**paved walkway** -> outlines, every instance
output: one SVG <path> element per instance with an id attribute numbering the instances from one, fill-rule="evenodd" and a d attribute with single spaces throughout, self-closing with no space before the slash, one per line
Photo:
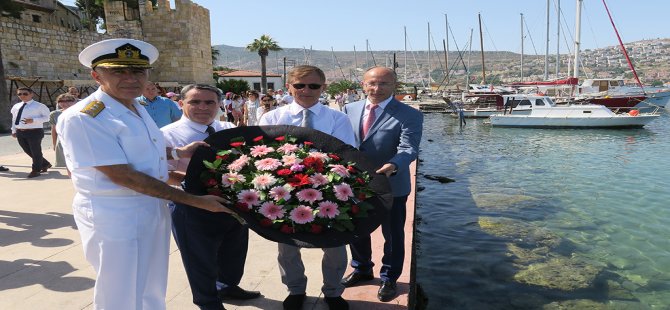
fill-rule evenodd
<path id="1" fill-rule="evenodd" d="M 64 168 L 55 168 L 35 179 L 25 179 L 30 170 L 30 160 L 26 155 L 9 148 L 16 141 L 9 136 L 0 136 L 0 164 L 12 169 L 7 172 L 0 172 L 0 252 L 0 309 L 91 309 L 92 292 L 95 276 L 93 269 L 85 260 L 71 210 L 73 188 Z M 277 245 L 251 232 L 251 237 L 245 275 L 240 286 L 246 289 L 262 291 L 263 297 L 250 301 L 225 303 L 226 309 L 281 309 L 281 304 L 287 293 L 285 286 L 281 283 L 276 259 Z M 351 309 L 406 309 L 408 301 L 412 227 L 414 217 L 414 196 L 410 195 L 406 229 L 408 250 L 403 274 L 398 283 L 399 297 L 387 303 L 381 303 L 376 298 L 379 280 L 375 280 L 368 285 L 347 289 L 343 297 L 350 301 Z M 177 248 L 173 241 L 171 248 L 167 301 L 168 309 L 197 309 L 191 302 L 192 296 Z M 308 299 L 303 309 L 327 309 L 327 305 L 321 300 L 320 250 L 302 250 L 309 280 L 307 289 Z M 375 259 L 378 275 L 381 249 L 381 233 L 378 229 L 373 235 Z M 46 135 L 44 142 L 45 157 L 53 162 L 54 154 L 50 148 L 50 136 Z"/>

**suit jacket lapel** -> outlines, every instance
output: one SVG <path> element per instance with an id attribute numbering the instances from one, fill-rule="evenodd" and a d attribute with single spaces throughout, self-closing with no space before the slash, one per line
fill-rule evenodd
<path id="1" fill-rule="evenodd" d="M 355 137 L 357 141 L 362 141 L 361 132 L 361 126 L 364 108 L 365 108 L 365 102 L 362 103 L 364 104 L 356 105 L 350 105 L 351 109 L 351 115 L 355 117 L 349 118 L 352 123 L 352 128 L 358 128 L 358 130 L 354 130 Z"/>

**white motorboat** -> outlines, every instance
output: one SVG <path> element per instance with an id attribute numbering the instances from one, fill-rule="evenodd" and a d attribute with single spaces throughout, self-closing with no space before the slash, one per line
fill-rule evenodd
<path id="1" fill-rule="evenodd" d="M 615 113 L 604 105 L 584 104 L 575 104 L 557 105 L 550 97 L 535 95 L 504 95 L 505 102 L 528 100 L 531 104 L 531 110 L 529 114 L 503 113 L 496 114 L 489 117 L 490 125 L 498 127 L 521 127 L 544 128 L 640 128 L 660 116 L 658 109 L 649 113 L 641 113 L 637 110 L 632 110 L 626 113 Z"/>

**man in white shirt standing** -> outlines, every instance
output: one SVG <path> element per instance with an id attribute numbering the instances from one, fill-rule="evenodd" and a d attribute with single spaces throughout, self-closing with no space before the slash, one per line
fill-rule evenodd
<path id="1" fill-rule="evenodd" d="M 173 234 L 179 249 L 192 292 L 194 302 L 200 309 L 223 310 L 222 299 L 252 299 L 260 296 L 260 292 L 244 290 L 238 286 L 243 275 L 248 246 L 248 228 L 241 225 L 238 220 L 228 214 L 211 212 L 178 203 L 172 209 Z M 192 84 L 184 87 L 181 92 L 179 103 L 184 116 L 178 121 L 161 128 L 167 147 L 180 147 L 196 141 L 201 141 L 217 131 L 235 127 L 232 123 L 216 120 L 222 95 L 220 90 L 212 86 L 203 84 Z M 190 159 L 182 158 L 170 163 L 175 168 L 170 179 L 170 184 L 179 184 L 184 178 Z"/>
<path id="2" fill-rule="evenodd" d="M 48 122 L 50 111 L 47 106 L 39 102 L 33 100 L 33 90 L 27 87 L 21 87 L 17 89 L 17 95 L 21 101 L 17 103 L 11 108 L 12 120 L 11 133 L 12 131 L 12 137 L 16 138 L 19 144 L 25 153 L 32 158 L 31 171 L 26 178 L 33 178 L 39 176 L 41 172 L 46 172 L 52 166 L 50 162 L 43 157 L 41 142 L 44 136 L 43 123 Z"/>
<path id="3" fill-rule="evenodd" d="M 352 126 L 345 114 L 318 103 L 319 97 L 326 87 L 326 80 L 324 72 L 320 69 L 313 66 L 303 65 L 292 68 L 287 77 L 287 86 L 294 99 L 292 103 L 268 112 L 261 117 L 259 125 L 290 125 L 308 127 L 318 130 L 335 137 L 352 146 L 356 143 Z M 278 243 L 278 259 L 282 281 L 288 288 L 289 296 L 283 301 L 283 307 L 288 310 L 301 309 L 306 297 L 307 278 L 300 254 L 300 248 L 286 244 Z M 336 310 L 349 309 L 348 304 L 341 296 L 345 288 L 339 281 L 344 274 L 347 262 L 347 254 L 345 246 L 332 248 L 323 248 L 324 255 L 322 261 L 323 284 L 322 291 L 330 310 Z"/>

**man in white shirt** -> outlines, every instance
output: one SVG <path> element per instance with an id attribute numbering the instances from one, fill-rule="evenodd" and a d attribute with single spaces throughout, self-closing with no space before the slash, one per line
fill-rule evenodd
<path id="1" fill-rule="evenodd" d="M 12 123 L 11 127 L 12 137 L 16 138 L 19 144 L 25 153 L 32 158 L 31 171 L 26 178 L 33 178 L 39 176 L 41 172 L 45 172 L 52 167 L 51 163 L 43 157 L 41 142 L 44 136 L 43 123 L 48 122 L 50 111 L 47 106 L 39 102 L 33 100 L 33 90 L 27 87 L 21 87 L 17 89 L 17 95 L 21 101 L 15 104 L 11 109 L 12 119 Z"/>
<path id="2" fill-rule="evenodd" d="M 173 234 L 180 251 L 191 289 L 194 303 L 201 309 L 223 310 L 222 299 L 249 299 L 259 297 L 260 293 L 256 291 L 246 291 L 238 286 L 243 275 L 248 245 L 248 229 L 240 224 L 238 220 L 225 213 L 214 213 L 182 204 L 176 203 L 172 211 Z M 235 127 L 232 123 L 216 120 L 222 95 L 217 88 L 203 84 L 191 84 L 182 88 L 179 104 L 184 114 L 180 120 L 161 128 L 167 147 L 181 147 L 195 141 L 202 141 L 214 132 Z M 179 184 L 183 179 L 190 159 L 182 158 L 171 163 L 175 170 L 170 179 L 170 184 Z M 217 287 L 221 288 L 217 294 Z"/>
<path id="3" fill-rule="evenodd" d="M 266 113 L 261 117 L 259 125 L 293 125 L 313 128 L 333 136 L 352 146 L 356 143 L 352 126 L 345 114 L 318 103 L 318 99 L 326 87 L 326 78 L 322 70 L 313 66 L 303 65 L 292 68 L 287 77 L 287 86 L 294 99 L 292 103 Z M 300 254 L 300 248 L 286 244 L 278 243 L 278 259 L 282 281 L 288 288 L 289 296 L 283 301 L 283 307 L 288 310 L 301 309 L 306 297 L 307 278 Z M 348 304 L 341 296 L 345 288 L 339 281 L 344 274 L 347 262 L 347 254 L 345 246 L 331 248 L 323 248 L 324 255 L 322 261 L 323 284 L 322 289 L 326 302 L 331 310 L 349 309 Z"/>
<path id="4" fill-rule="evenodd" d="M 170 235 L 170 216 L 166 201 L 173 201 L 216 212 L 231 212 L 223 204 L 230 203 L 223 198 L 211 195 L 195 196 L 167 185 L 168 159 L 190 156 L 195 149 L 204 142 L 192 143 L 184 147 L 166 148 L 162 134 L 146 110 L 136 99 L 148 81 L 149 69 L 158 56 L 157 48 L 145 42 L 131 39 L 109 39 L 89 45 L 79 55 L 80 62 L 91 70 L 91 76 L 100 86 L 97 91 L 64 111 L 58 119 L 57 132 L 63 148 L 67 166 L 71 172 L 75 193 L 73 204 L 73 215 L 82 240 L 85 257 L 97 273 L 93 301 L 93 309 L 165 309 Z"/>

